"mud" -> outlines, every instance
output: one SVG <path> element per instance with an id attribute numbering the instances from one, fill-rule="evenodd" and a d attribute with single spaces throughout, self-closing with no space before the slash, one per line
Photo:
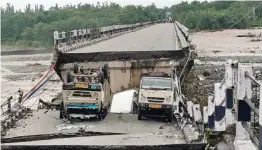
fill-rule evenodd
<path id="1" fill-rule="evenodd" d="M 4 67 L 9 69 L 10 71 L 18 73 L 35 73 L 44 72 L 51 66 L 49 65 L 42 65 L 38 63 L 34 63 L 36 64 L 30 64 L 25 66 L 17 65 L 8 65 L 4 66 Z"/>
<path id="2" fill-rule="evenodd" d="M 192 40 L 192 44 L 196 44 L 196 49 L 198 56 L 194 66 L 185 81 L 182 89 L 187 98 L 191 100 L 195 98 L 203 105 L 207 105 L 207 98 L 209 94 L 213 94 L 214 88 L 214 83 L 222 81 L 224 77 L 224 73 L 225 69 L 223 64 L 229 59 L 237 60 L 239 62 L 254 66 L 253 67 L 254 74 L 257 71 L 262 71 L 262 42 L 249 42 L 253 37 L 236 37 L 239 35 L 247 35 L 251 34 L 256 36 L 262 33 L 262 29 L 254 29 L 252 30 L 227 30 L 212 32 L 199 32 L 193 33 L 190 37 Z M 261 80 L 262 78 L 262 74 L 260 74 L 258 79 Z"/>
<path id="3" fill-rule="evenodd" d="M 31 75 L 25 74 L 9 75 L 2 78 L 9 80 L 10 81 L 24 80 L 28 80 L 35 81 L 35 79 L 42 78 L 40 77 L 44 74 L 38 73 L 34 74 L 29 74 Z"/>
<path id="4" fill-rule="evenodd" d="M 49 53 L 53 53 L 53 50 L 9 50 L 5 51 L 1 51 L 1 55 L 3 56 L 4 55 L 27 55 L 38 54 Z"/>
<path id="5" fill-rule="evenodd" d="M 200 57 L 196 58 L 204 62 L 207 61 L 217 62 L 219 61 L 224 62 L 228 60 L 229 59 L 237 60 L 238 62 L 243 63 L 261 63 L 262 61 L 262 55 L 257 54 L 254 56 L 217 56 L 207 57 L 209 56 L 205 57 Z"/>
<path id="6" fill-rule="evenodd" d="M 23 61 L 38 61 L 47 60 L 51 60 L 53 58 L 53 54 L 39 54 L 37 55 L 14 55 L 2 56 L 1 58 L 1 62 L 14 61 L 20 62 Z"/>
<path id="7" fill-rule="evenodd" d="M 13 55 L 1 56 L 1 97 L 2 101 L 5 101 L 7 97 L 8 97 L 12 95 L 20 88 L 25 91 L 24 92 L 24 93 L 28 92 L 36 83 L 48 69 L 51 63 L 52 58 L 53 54 L 43 54 L 39 55 Z M 55 92 L 53 88 L 57 88 L 57 91 L 62 90 L 55 85 L 57 84 L 58 86 L 62 83 L 58 82 L 58 83 L 54 84 L 54 82 L 51 88 L 46 90 L 45 91 L 44 93 L 48 94 L 44 98 L 48 100 L 48 101 L 52 99 L 51 97 L 53 96 L 52 92 Z M 54 76 L 54 81 L 56 77 Z"/>
<path id="8" fill-rule="evenodd" d="M 197 50 L 200 57 L 211 57 L 209 56 L 215 57 L 221 55 L 225 56 L 229 55 L 236 56 L 244 56 L 252 54 L 259 54 L 260 57 L 262 53 L 262 42 L 251 42 L 249 41 L 253 39 L 253 37 L 237 37 L 237 35 L 246 35 L 250 33 L 251 34 L 259 35 L 262 33 L 262 29 L 249 29 L 243 30 L 233 29 L 231 30 L 226 30 L 214 32 L 199 32 L 193 33 L 190 37 L 192 40 L 192 44 L 196 44 L 196 50 Z M 259 39 L 262 39 L 261 35 Z"/>

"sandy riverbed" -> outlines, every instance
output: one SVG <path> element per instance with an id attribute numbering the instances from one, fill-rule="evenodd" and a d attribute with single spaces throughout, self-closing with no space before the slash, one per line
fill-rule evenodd
<path id="1" fill-rule="evenodd" d="M 196 44 L 196 48 L 200 57 L 211 56 L 244 56 L 262 56 L 262 41 L 251 42 L 253 41 L 251 40 L 262 40 L 262 29 L 251 29 L 241 30 L 235 29 L 233 30 L 226 30 L 214 32 L 197 32 L 190 35 L 192 40 L 192 44 Z M 255 35 L 255 37 L 236 37 L 239 35 L 247 35 L 250 34 Z"/>

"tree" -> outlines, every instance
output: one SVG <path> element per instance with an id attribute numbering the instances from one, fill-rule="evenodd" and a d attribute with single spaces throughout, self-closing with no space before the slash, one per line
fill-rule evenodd
<path id="1" fill-rule="evenodd" d="M 153 21 L 163 19 L 166 11 L 172 12 L 173 20 L 179 21 L 187 26 L 191 29 L 199 30 L 224 29 L 229 27 L 245 15 L 250 10 L 259 5 L 260 2 L 250 1 L 251 2 L 243 1 L 239 2 L 233 1 L 232 2 L 226 1 L 203 2 L 193 1 L 192 3 L 186 2 L 182 2 L 169 8 L 165 7 L 162 9 L 156 7 L 154 3 L 148 6 L 130 5 L 123 7 L 116 3 L 106 3 L 100 4 L 98 1 L 96 5 L 87 3 L 83 4 L 79 3 L 77 6 L 70 4 L 60 7 L 56 3 L 56 5 L 46 10 L 43 5 L 35 5 L 33 9 L 32 9 L 30 4 L 27 4 L 24 10 L 26 12 L 21 12 L 21 10 L 15 10 L 13 4 L 7 3 L 5 8 L 1 8 L 1 26 L 2 34 L 1 41 L 5 44 L 21 44 L 29 46 L 52 46 L 52 36 L 54 31 L 65 31 L 83 28 L 90 28 L 120 24 L 130 24 L 147 21 Z M 262 5 L 256 9 L 254 13 L 251 13 L 234 26 L 234 28 L 246 28 L 252 26 L 262 26 Z"/>
<path id="2" fill-rule="evenodd" d="M 39 7 L 39 12 L 43 12 L 44 10 L 44 6 L 41 4 Z"/>
<path id="3" fill-rule="evenodd" d="M 31 12 L 31 5 L 29 4 L 27 4 L 25 10 L 26 14 L 27 13 Z"/>

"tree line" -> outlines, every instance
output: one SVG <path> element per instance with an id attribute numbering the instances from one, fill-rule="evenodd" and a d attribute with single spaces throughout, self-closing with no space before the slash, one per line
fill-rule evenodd
<path id="1" fill-rule="evenodd" d="M 7 4 L 6 8 L 1 8 L 2 26 L 1 25 L 2 33 L 2 43 L 7 44 L 26 45 L 36 47 L 51 47 L 53 42 L 53 32 L 57 30 L 58 31 L 66 31 L 76 29 L 89 28 L 93 28 L 112 25 L 121 24 L 130 24 L 140 22 L 150 21 L 154 21 L 164 17 L 165 14 L 163 9 L 159 9 L 153 4 L 146 7 L 131 5 L 125 7 L 121 7 L 120 5 L 115 3 L 105 4 L 100 4 L 99 1 L 96 5 L 88 4 L 68 5 L 61 7 L 57 5 L 53 7 L 49 8 L 49 10 L 45 10 L 43 5 L 37 5 L 33 8 L 29 3 L 26 7 L 24 11 L 18 10 L 14 10 L 14 6 L 10 4 Z"/>
<path id="2" fill-rule="evenodd" d="M 179 21 L 188 27 L 193 30 L 201 30 L 224 29 L 228 28 L 237 21 L 250 12 L 247 16 L 234 26 L 234 28 L 246 28 L 254 26 L 262 26 L 262 5 L 258 6 L 259 2 L 247 2 L 226 1 L 204 2 L 199 2 L 195 1 L 191 3 L 185 2 L 169 7 L 161 8 L 157 8 L 154 3 L 146 7 L 133 5 L 122 7 L 118 4 L 114 3 L 105 3 L 89 4 L 87 3 L 83 4 L 60 6 L 58 4 L 46 10 L 43 5 L 39 5 L 31 6 L 29 3 L 22 12 L 22 10 L 16 10 L 12 4 L 8 3 L 5 8 L 1 8 L 1 16 L 2 26 L 1 24 L 2 35 L 1 42 L 5 45 L 22 45 L 32 47 L 52 47 L 54 31 L 65 31 L 84 28 L 92 28 L 118 24 L 130 24 L 139 22 L 161 20 L 165 18 L 165 13 L 168 11 L 172 12 L 172 18 Z"/>
<path id="3" fill-rule="evenodd" d="M 236 28 L 241 29 L 253 27 L 258 26 L 262 26 L 262 1 L 222 1 L 206 2 L 208 1 L 202 2 L 194 1 L 191 3 L 186 2 L 182 2 L 177 5 L 173 5 L 170 9 L 175 20 L 178 20 L 189 28 L 195 30 L 210 30 L 223 29 Z"/>

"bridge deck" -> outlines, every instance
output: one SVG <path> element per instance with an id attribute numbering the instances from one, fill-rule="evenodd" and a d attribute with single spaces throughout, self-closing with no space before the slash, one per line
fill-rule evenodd
<path id="1" fill-rule="evenodd" d="M 174 33 L 175 32 L 175 28 L 173 23 L 168 23 L 164 24 L 159 24 L 148 27 L 140 30 L 122 35 L 93 45 L 75 50 L 68 53 L 81 53 L 96 52 L 117 51 L 144 51 L 175 50 L 179 50 L 176 46 L 175 41 L 176 37 Z"/>
<path id="2" fill-rule="evenodd" d="M 93 120 L 81 122 L 74 122 L 74 124 L 68 124 L 59 119 L 59 111 L 50 111 L 44 114 L 45 110 L 40 110 L 36 112 L 35 111 L 32 117 L 23 120 L 18 124 L 16 128 L 10 129 L 6 138 L 10 137 L 23 136 L 45 134 L 64 133 L 68 133 L 77 132 L 80 126 L 86 125 L 85 130 L 88 131 L 100 132 L 123 133 L 128 133 L 126 136 L 107 136 L 111 138 L 105 139 L 104 143 L 102 141 L 95 143 L 91 140 L 85 144 L 93 144 L 97 145 L 102 143 L 106 145 L 109 144 L 118 145 L 127 144 L 136 144 L 140 145 L 143 144 L 147 145 L 162 144 L 177 144 L 186 143 L 186 142 L 181 131 L 176 128 L 173 123 L 169 123 L 161 120 L 156 120 L 152 119 L 140 121 L 137 120 L 137 115 L 129 114 L 111 114 L 109 113 L 103 121 L 99 121 Z M 112 141 L 112 137 L 113 137 L 117 139 Z M 127 138 L 126 142 L 122 140 Z M 55 144 L 63 144 L 59 142 Z M 84 144 L 82 143 L 78 143 L 79 145 Z M 130 141 L 127 139 L 130 139 L 134 139 Z M 88 138 L 85 139 L 88 140 Z"/>

